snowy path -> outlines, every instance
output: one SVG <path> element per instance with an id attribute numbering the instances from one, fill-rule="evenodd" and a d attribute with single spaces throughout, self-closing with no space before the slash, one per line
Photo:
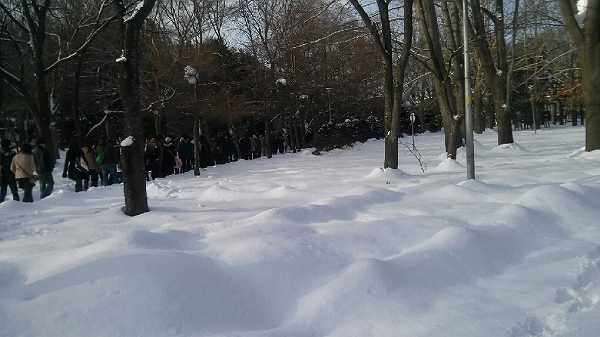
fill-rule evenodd
<path id="1" fill-rule="evenodd" d="M 383 156 L 383 142 L 374 141 L 315 157 L 307 152 L 210 168 L 198 180 L 187 174 L 147 184 L 152 212 L 132 219 L 121 215 L 122 193 L 120 187 L 100 188 L 77 194 L 59 177 L 56 194 L 31 206 L 10 201 L 0 204 L 0 336 L 253 336 L 289 337 L 330 336 L 348 337 L 383 336 L 496 337 L 560 336 L 599 337 L 600 325 L 600 153 L 578 153 L 585 131 L 579 127 L 514 134 L 518 145 L 495 148 L 495 133 L 476 136 L 477 182 L 464 182 L 465 168 L 442 160 L 442 134 L 427 134 L 416 138 L 429 169 L 422 175 L 414 159 L 403 151 L 400 163 L 403 174 L 394 174 L 388 186 L 380 167 Z"/>

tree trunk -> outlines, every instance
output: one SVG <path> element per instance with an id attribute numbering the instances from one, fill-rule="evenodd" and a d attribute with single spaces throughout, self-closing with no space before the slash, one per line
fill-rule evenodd
<path id="1" fill-rule="evenodd" d="M 349 0 L 362 19 L 363 22 L 370 32 L 372 38 L 383 61 L 384 71 L 384 134 L 385 139 L 384 162 L 384 168 L 398 169 L 398 132 L 399 114 L 401 107 L 401 99 L 402 94 L 401 89 L 396 88 L 397 85 L 402 85 L 402 80 L 396 79 L 396 86 L 394 80 L 393 48 L 391 28 L 389 14 L 389 2 L 384 0 L 376 0 L 379 15 L 381 32 L 377 26 L 371 19 L 370 15 L 365 10 L 358 0 Z M 410 4 L 412 8 L 412 0 L 406 0 L 405 7 Z M 395 97 L 396 91 L 400 91 L 400 97 Z"/>
<path id="2" fill-rule="evenodd" d="M 384 168 L 398 169 L 398 145 L 397 124 L 399 107 L 393 110 L 394 104 L 394 90 L 393 67 L 393 63 L 391 57 L 385 59 L 384 80 L 384 117 L 385 139 L 385 147 Z"/>
<path id="3" fill-rule="evenodd" d="M 42 68 L 43 67 L 40 63 L 40 67 L 37 73 L 36 82 L 36 91 L 37 109 L 32 110 L 32 115 L 37 127 L 40 137 L 46 141 L 49 152 L 52 153 L 56 150 L 56 145 L 54 141 L 50 127 L 51 121 L 51 115 L 48 92 L 46 85 L 46 76 Z"/>
<path id="4" fill-rule="evenodd" d="M 447 158 L 455 160 L 457 151 L 459 132 L 459 123 L 462 119 L 457 109 L 456 98 L 454 94 L 454 87 L 452 81 L 448 76 L 449 72 L 447 68 L 441 45 L 441 37 L 435 5 L 433 0 L 419 0 L 419 6 L 423 28 L 423 32 L 429 48 L 431 68 L 435 76 L 433 83 L 435 92 L 442 117 L 445 135 L 445 141 Z"/>
<path id="5" fill-rule="evenodd" d="M 82 145 L 83 138 L 82 137 L 82 132 L 80 112 L 80 85 L 82 62 L 82 58 L 81 56 L 77 58 L 77 62 L 75 66 L 74 82 L 73 95 L 73 113 L 75 133 L 75 139 L 77 140 L 78 144 Z"/>
<path id="6" fill-rule="evenodd" d="M 140 101 L 140 64 L 142 60 L 142 49 L 139 45 L 142 25 L 154 4 L 154 0 L 144 0 L 144 6 L 131 18 L 124 20 L 125 10 L 122 2 L 117 2 L 116 5 L 123 18 L 120 28 L 121 40 L 123 44 L 123 54 L 119 60 L 119 87 L 124 113 L 124 135 L 133 137 L 133 143 L 129 146 L 121 147 L 121 164 L 123 175 L 125 206 L 123 212 L 130 216 L 135 216 L 149 211 L 147 199 L 146 184 L 146 177 L 144 157 L 144 145 L 143 118 Z"/>
<path id="7" fill-rule="evenodd" d="M 433 82 L 437 93 L 438 103 L 442 117 L 442 121 L 444 129 L 446 154 L 447 152 L 447 157 L 454 160 L 456 159 L 457 149 L 459 145 L 460 133 L 460 122 L 453 117 L 458 115 L 454 112 L 455 105 L 451 103 L 454 102 L 453 96 L 450 96 L 449 92 L 451 89 L 446 87 L 446 85 L 437 79 Z"/>
<path id="8" fill-rule="evenodd" d="M 482 82 L 478 75 L 476 76 L 475 87 L 474 85 L 473 106 L 473 119 L 474 131 L 479 134 L 483 133 L 485 125 L 484 124 L 483 117 L 482 86 Z"/>
<path id="9" fill-rule="evenodd" d="M 497 121 L 498 141 L 498 145 L 507 144 L 513 143 L 512 124 L 511 114 L 507 111 L 505 103 L 506 94 L 501 81 L 498 78 L 497 82 L 497 86 L 493 90 L 494 108 L 496 116 Z"/>
<path id="10" fill-rule="evenodd" d="M 506 101 L 506 87 L 505 74 L 507 66 L 506 63 L 506 51 L 504 39 L 504 20 L 503 9 L 501 0 L 496 0 L 496 20 L 498 21 L 495 26 L 498 57 L 498 67 L 494 62 L 490 46 L 487 40 L 487 34 L 484 23 L 480 0 L 471 0 L 471 9 L 473 14 L 473 18 L 472 22 L 475 35 L 474 37 L 477 54 L 481 62 L 483 72 L 486 83 L 492 94 L 497 122 L 498 138 L 498 145 L 510 143 L 513 143 L 512 126 L 510 111 L 507 110 Z"/>
<path id="11" fill-rule="evenodd" d="M 595 41 L 589 38 L 585 43 L 582 53 L 583 77 L 583 84 L 585 107 L 586 149 L 588 151 L 600 150 L 600 60 L 600 41 Z M 593 10 L 591 8 L 587 10 Z"/>

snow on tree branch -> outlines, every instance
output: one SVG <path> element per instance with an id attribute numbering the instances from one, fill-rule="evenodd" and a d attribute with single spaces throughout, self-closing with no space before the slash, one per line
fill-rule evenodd
<path id="1" fill-rule="evenodd" d="M 586 11 L 588 7 L 588 0 L 578 0 L 577 3 L 577 7 L 578 15 L 582 17 L 585 16 Z"/>
<path id="2" fill-rule="evenodd" d="M 128 147 L 133 145 L 134 141 L 134 137 L 133 136 L 129 136 L 127 137 L 121 141 L 120 146 L 123 147 Z"/>
<path id="3" fill-rule="evenodd" d="M 143 22 L 153 9 L 156 0 L 142 0 L 137 3 L 135 7 L 130 14 L 123 17 L 123 22 L 127 23 L 131 23 L 138 26 L 141 26 Z"/>

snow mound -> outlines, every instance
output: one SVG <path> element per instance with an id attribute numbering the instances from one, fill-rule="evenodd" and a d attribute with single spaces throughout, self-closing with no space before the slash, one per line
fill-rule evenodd
<path id="1" fill-rule="evenodd" d="M 267 198 L 282 198 L 299 191 L 297 188 L 287 185 L 283 185 L 264 191 L 260 192 L 261 196 L 263 196 Z"/>
<path id="2" fill-rule="evenodd" d="M 206 202 L 209 201 L 215 202 L 232 201 L 246 199 L 250 198 L 250 194 L 243 191 L 235 190 L 225 186 L 224 183 L 219 182 L 212 185 L 200 193 L 198 200 Z"/>
<path id="3" fill-rule="evenodd" d="M 44 323 L 30 328 L 34 336 L 64 335 L 67 330 L 69 336 L 157 336 L 180 335 L 184 336 L 223 333 L 231 335 L 235 331 L 273 328 L 280 320 L 281 313 L 274 310 L 272 302 L 267 295 L 267 286 L 255 287 L 235 271 L 208 258 L 185 253 L 159 252 L 149 252 L 102 258 L 25 286 L 14 296 L 14 300 L 26 299 L 12 308 L 17 311 L 40 314 L 39 319 Z M 144 324 L 132 324 L 130 317 L 144 317 Z M 27 324 L 16 317 L 12 325 Z M 18 335 L 0 327 L 8 335 Z M 90 307 L 84 303 L 96 303 Z M 66 325 L 55 324 L 61 321 Z M 65 295 L 67 289 L 70 296 Z"/>
<path id="4" fill-rule="evenodd" d="M 596 223 L 600 216 L 600 203 L 598 202 L 600 195 L 598 191 L 587 189 L 581 190 L 573 189 L 573 186 L 567 185 L 568 188 L 558 185 L 543 185 L 527 191 L 515 201 L 515 204 L 521 205 L 530 209 L 537 210 L 546 214 L 549 218 L 558 219 L 564 222 L 574 222 L 569 228 L 569 231 L 576 233 L 578 228 Z"/>
<path id="5" fill-rule="evenodd" d="M 196 244 L 199 236 L 188 232 L 175 230 L 161 233 L 144 230 L 138 230 L 131 232 L 128 238 L 128 243 L 133 246 L 146 249 L 167 250 L 177 250 L 192 249 Z"/>
<path id="6" fill-rule="evenodd" d="M 308 156 L 313 157 L 313 152 L 317 149 L 315 148 L 310 148 L 308 149 L 304 149 L 300 151 L 300 155 L 304 156 Z"/>
<path id="7" fill-rule="evenodd" d="M 489 194 L 501 192 L 510 190 L 504 186 L 490 184 L 477 180 L 467 180 L 460 182 L 456 185 L 471 191 L 480 193 Z"/>
<path id="8" fill-rule="evenodd" d="M 390 298 L 403 299 L 393 304 L 393 308 L 402 308 L 407 312 L 424 311 L 433 305 L 436 297 L 447 289 L 498 273 L 511 265 L 526 253 L 524 245 L 527 240 L 518 240 L 518 232 L 504 228 L 491 228 L 487 230 L 478 230 L 456 227 L 450 227 L 440 231 L 423 243 L 407 249 L 399 255 L 384 259 L 373 258 L 357 260 L 340 273 L 331 281 L 300 299 L 293 321 L 319 322 L 320 324 L 312 327 L 320 331 L 315 335 L 329 335 L 342 336 L 341 331 L 348 330 L 358 325 L 351 323 L 363 320 L 369 321 L 376 309 L 384 310 L 388 309 Z M 515 243 L 506 245 L 512 239 L 517 239 Z"/>
<path id="9" fill-rule="evenodd" d="M 580 156 L 584 153 L 585 153 L 585 147 L 581 147 L 567 155 L 567 158 L 576 158 Z"/>
<path id="10" fill-rule="evenodd" d="M 212 185 L 203 191 L 197 196 L 197 200 L 204 202 L 228 202 L 246 200 L 282 198 L 297 190 L 289 185 L 279 185 L 274 187 L 255 189 L 248 189 L 244 190 L 237 188 L 227 186 L 224 182 L 219 182 Z"/>
<path id="11" fill-rule="evenodd" d="M 367 179 L 382 179 L 399 178 L 407 175 L 406 174 L 406 173 L 399 169 L 393 169 L 373 168 L 369 174 L 364 177 Z"/>
<path id="12" fill-rule="evenodd" d="M 449 158 L 445 158 L 435 167 L 430 170 L 430 172 L 436 173 L 451 172 L 460 172 L 464 171 L 465 167 L 461 164 L 455 160 Z"/>
<path id="13" fill-rule="evenodd" d="M 600 150 L 598 150 L 587 152 L 585 151 L 585 147 L 576 150 L 571 153 L 566 157 L 570 158 L 579 159 L 589 160 L 600 161 Z"/>
<path id="14" fill-rule="evenodd" d="M 528 152 L 525 148 L 520 145 L 516 143 L 510 143 L 508 144 L 503 144 L 496 146 L 489 151 L 492 153 L 497 153 L 495 154 L 506 153 L 519 153 Z"/>
<path id="15" fill-rule="evenodd" d="M 396 201 L 401 195 L 400 193 L 382 189 L 378 189 L 359 194 L 328 199 L 318 203 L 310 204 L 306 206 L 292 206 L 269 209 L 258 214 L 248 221 L 253 223 L 309 224 L 314 223 L 322 223 L 337 220 L 351 220 L 355 218 L 358 212 L 370 206 L 370 205 Z"/>
<path id="16" fill-rule="evenodd" d="M 163 183 L 156 180 L 146 183 L 146 189 L 148 198 L 155 199 L 163 199 L 174 198 L 177 191 Z"/>

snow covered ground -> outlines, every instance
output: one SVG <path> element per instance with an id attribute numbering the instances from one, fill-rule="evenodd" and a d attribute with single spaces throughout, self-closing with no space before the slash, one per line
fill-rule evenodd
<path id="1" fill-rule="evenodd" d="M 465 181 L 464 152 L 460 152 L 459 165 L 443 160 L 442 134 L 428 134 L 417 137 L 417 146 L 423 154 L 428 169 L 423 175 L 413 157 L 402 150 L 400 171 L 388 176 L 378 168 L 383 161 L 383 142 L 374 141 L 316 156 L 306 152 L 209 168 L 197 180 L 190 174 L 148 183 L 151 212 L 131 219 L 121 214 L 122 187 L 98 188 L 75 194 L 70 183 L 57 176 L 57 191 L 49 198 L 31 205 L 8 201 L 0 205 L 0 336 L 114 336 L 343 337 L 389 336 L 398 337 L 457 337 L 600 336 L 600 153 L 582 153 L 584 131 L 581 127 L 540 131 L 535 137 L 531 132 L 515 132 L 516 145 L 495 148 L 496 133 L 490 132 L 476 138 L 477 181 Z"/>

